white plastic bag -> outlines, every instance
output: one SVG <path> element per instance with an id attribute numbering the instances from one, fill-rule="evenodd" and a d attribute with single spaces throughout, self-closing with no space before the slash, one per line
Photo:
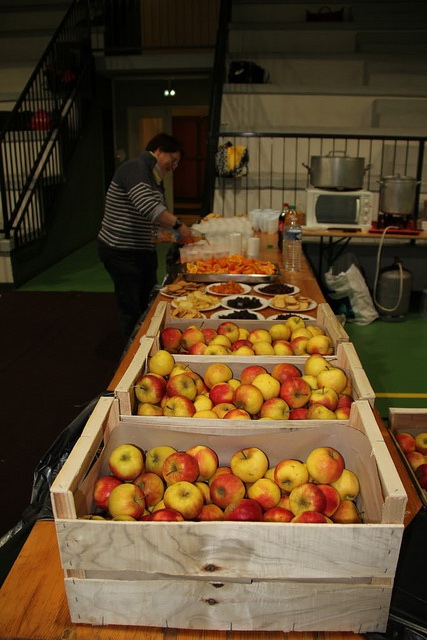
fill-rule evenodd
<path id="1" fill-rule="evenodd" d="M 352 263 L 345 271 L 336 272 L 336 268 L 331 267 L 328 272 L 324 273 L 325 282 L 329 290 L 329 297 L 335 300 L 343 300 L 348 299 L 346 314 L 347 320 L 356 324 L 363 325 L 367 325 L 371 323 L 379 317 L 379 315 L 373 303 L 369 289 L 363 276 L 360 270 L 356 264 Z"/>

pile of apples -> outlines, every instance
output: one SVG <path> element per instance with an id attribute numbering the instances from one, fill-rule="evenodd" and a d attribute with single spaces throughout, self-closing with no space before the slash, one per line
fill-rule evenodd
<path id="1" fill-rule="evenodd" d="M 250 330 L 231 321 L 225 321 L 219 324 L 216 329 L 200 326 L 192 325 L 183 330 L 172 327 L 166 327 L 160 333 L 160 347 L 172 353 L 179 353 L 183 352 L 193 355 L 277 355 L 285 356 L 302 355 L 317 353 L 324 355 L 333 355 L 334 350 L 332 341 L 321 326 L 306 324 L 304 319 L 298 316 L 291 316 L 284 322 L 279 322 L 266 329 L 258 328 Z"/>
<path id="2" fill-rule="evenodd" d="M 108 463 L 112 475 L 101 476 L 94 486 L 93 499 L 101 513 L 85 517 L 101 519 L 156 521 L 252 521 L 306 523 L 361 523 L 361 516 L 354 501 L 361 490 L 356 473 L 345 467 L 344 459 L 340 452 L 330 446 L 321 446 L 312 450 L 304 461 L 291 458 L 282 459 L 273 467 L 269 467 L 269 459 L 263 450 L 252 446 L 240 449 L 231 456 L 227 466 L 220 466 L 217 453 L 211 448 L 202 444 L 195 445 L 182 452 L 168 445 L 156 446 L 145 453 L 133 444 L 127 443 L 116 446 L 109 455 Z"/>
<path id="3" fill-rule="evenodd" d="M 415 474 L 419 483 L 423 490 L 427 491 L 427 432 L 421 432 L 415 435 L 415 436 L 407 432 L 398 432 L 395 437 L 408 462 Z"/>
<path id="4" fill-rule="evenodd" d="M 349 419 L 352 400 L 350 381 L 345 371 L 334 365 L 321 354 L 312 354 L 305 361 L 302 370 L 292 363 L 280 362 L 271 366 L 271 371 L 261 364 L 247 365 L 241 372 L 239 378 L 235 378 L 232 370 L 227 364 L 219 362 L 209 364 L 202 376 L 185 363 L 177 362 L 170 352 L 160 349 L 148 359 L 147 370 L 135 383 L 134 390 L 138 403 L 136 413 L 141 416 L 162 416 L 244 420 L 298 420 L 313 419 L 322 420 Z"/>

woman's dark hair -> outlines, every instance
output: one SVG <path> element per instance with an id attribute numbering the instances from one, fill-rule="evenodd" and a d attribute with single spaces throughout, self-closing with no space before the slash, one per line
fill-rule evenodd
<path id="1" fill-rule="evenodd" d="M 184 150 L 182 145 L 177 139 L 170 135 L 165 133 L 160 133 L 155 136 L 147 143 L 146 150 L 153 152 L 159 149 L 160 150 L 168 153 L 175 152 L 179 152 L 181 155 L 181 159 L 184 155 Z"/>

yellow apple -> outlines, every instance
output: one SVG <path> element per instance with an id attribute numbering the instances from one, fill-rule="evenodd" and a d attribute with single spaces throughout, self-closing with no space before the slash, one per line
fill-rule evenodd
<path id="1" fill-rule="evenodd" d="M 309 338 L 313 337 L 310 331 L 305 327 L 300 327 L 302 328 L 298 328 L 291 332 L 291 340 L 292 340 L 298 337 L 304 337 Z"/>
<path id="2" fill-rule="evenodd" d="M 231 347 L 231 341 L 227 335 L 221 334 L 219 334 L 213 338 L 209 343 L 208 346 L 210 345 L 219 344 L 224 346 Z"/>
<path id="3" fill-rule="evenodd" d="M 192 417 L 198 419 L 196 418 L 213 419 L 217 419 L 218 417 L 216 413 L 211 409 L 211 410 L 206 409 L 204 410 L 196 411 L 193 415 Z"/>
<path id="4" fill-rule="evenodd" d="M 147 403 L 139 403 L 137 409 L 137 415 L 144 416 L 160 416 L 164 414 L 162 408 L 158 405 Z"/>
<path id="5" fill-rule="evenodd" d="M 283 459 L 275 466 L 274 477 L 275 482 L 276 482 L 281 490 L 289 493 L 297 486 L 308 482 L 309 478 L 309 474 L 305 463 L 296 459 Z"/>
<path id="6" fill-rule="evenodd" d="M 282 340 L 278 340 L 273 343 L 274 356 L 275 355 L 288 356 L 292 356 L 294 355 L 292 347 L 289 341 Z"/>
<path id="7" fill-rule="evenodd" d="M 292 316 L 288 318 L 287 318 L 285 322 L 286 325 L 290 328 L 291 332 L 298 328 L 301 328 L 306 326 L 304 319 L 299 316 Z"/>
<path id="8" fill-rule="evenodd" d="M 260 419 L 279 420 L 285 420 L 289 419 L 289 415 L 290 411 L 289 407 L 285 401 L 281 398 L 277 397 L 272 397 L 265 401 L 262 406 L 260 412 Z"/>
<path id="9" fill-rule="evenodd" d="M 278 323 L 273 325 L 269 328 L 269 332 L 273 341 L 281 339 L 285 340 L 289 340 L 291 333 L 291 328 L 284 323 Z"/>
<path id="10" fill-rule="evenodd" d="M 255 355 L 255 351 L 251 348 L 246 345 L 242 345 L 237 349 L 232 352 L 233 355 L 237 355 L 248 356 Z"/>
<path id="11" fill-rule="evenodd" d="M 317 325 L 307 325 L 306 327 L 308 331 L 313 335 L 311 336 L 318 335 L 324 335 L 325 333 L 324 329 L 321 327 Z"/>
<path id="12" fill-rule="evenodd" d="M 281 496 L 281 491 L 277 484 L 272 479 L 266 478 L 265 476 L 258 479 L 252 484 L 251 484 L 247 490 L 247 497 L 257 501 L 261 506 L 265 510 L 276 506 L 280 500 Z"/>
<path id="13" fill-rule="evenodd" d="M 205 445 L 195 445 L 186 450 L 188 453 L 197 459 L 199 466 L 199 475 L 197 480 L 201 481 L 208 480 L 216 471 L 218 467 L 218 457 L 215 451 L 211 448 Z M 216 419 L 218 417 L 214 414 Z"/>
<path id="14" fill-rule="evenodd" d="M 233 377 L 233 373 L 230 367 L 224 363 L 211 363 L 207 368 L 204 373 L 203 378 L 206 385 L 209 389 L 215 384 L 219 382 L 224 382 L 229 380 Z"/>
<path id="15" fill-rule="evenodd" d="M 329 336 L 320 334 L 311 337 L 308 341 L 307 346 L 307 353 L 311 354 L 315 353 L 319 353 L 322 355 L 329 355 L 333 354 L 334 350 L 332 340 Z"/>
<path id="16" fill-rule="evenodd" d="M 321 354 L 315 353 L 317 354 L 311 354 L 306 360 L 304 364 L 304 375 L 312 375 L 316 377 L 322 370 L 329 369 L 334 366 Z"/>
<path id="17" fill-rule="evenodd" d="M 252 384 L 258 388 L 261 392 L 265 401 L 271 398 L 278 397 L 280 392 L 280 382 L 269 373 L 261 373 L 256 376 L 252 382 Z"/>
<path id="18" fill-rule="evenodd" d="M 229 380 L 228 379 L 228 383 L 234 391 L 241 383 L 241 382 L 239 379 L 233 378 Z"/>
<path id="19" fill-rule="evenodd" d="M 166 376 L 170 374 L 175 364 L 175 360 L 172 354 L 166 350 L 160 349 L 154 355 L 149 358 L 148 363 L 148 373 L 156 373 L 162 376 Z"/>
<path id="20" fill-rule="evenodd" d="M 210 489 L 209 485 L 207 482 L 201 481 L 196 481 L 195 484 L 198 487 L 202 494 L 204 499 L 204 504 L 211 504 Z"/>
<path id="21" fill-rule="evenodd" d="M 337 420 L 336 415 L 334 411 L 328 408 L 322 404 L 312 404 L 308 409 L 306 419 L 311 420 Z"/>
<path id="22" fill-rule="evenodd" d="M 340 368 L 334 366 L 326 370 L 320 372 L 317 377 L 317 382 L 319 387 L 327 387 L 335 390 L 339 394 L 343 393 L 344 389 L 346 388 L 348 383 L 348 379 L 346 373 Z"/>
<path id="23" fill-rule="evenodd" d="M 331 483 L 338 491 L 342 500 L 354 500 L 358 495 L 360 490 L 360 486 L 358 478 L 354 472 L 350 470 L 345 468 L 337 480 Z"/>
<path id="24" fill-rule="evenodd" d="M 175 363 L 175 364 L 172 370 L 169 375 L 169 379 L 178 374 L 191 371 L 190 367 L 186 364 L 182 363 Z"/>
<path id="25" fill-rule="evenodd" d="M 304 374 L 305 375 L 301 376 L 309 385 L 312 390 L 314 390 L 318 388 L 317 377 L 312 375 Z"/>
<path id="26" fill-rule="evenodd" d="M 126 481 L 132 480 L 143 472 L 145 464 L 143 451 L 131 443 L 125 443 L 115 447 L 111 452 L 108 459 L 108 464 L 111 471 L 118 479 Z"/>
<path id="27" fill-rule="evenodd" d="M 213 403 L 209 396 L 204 394 L 198 394 L 193 402 L 193 403 L 196 409 L 196 412 L 201 411 L 207 410 L 211 410 L 213 406 Z"/>
<path id="28" fill-rule="evenodd" d="M 126 515 L 131 516 L 137 519 L 143 514 L 145 507 L 145 501 L 143 493 L 139 487 L 132 483 L 125 482 L 112 489 L 108 499 L 108 511 L 113 518 L 122 515 Z"/>
<path id="29" fill-rule="evenodd" d="M 244 482 L 254 482 L 263 477 L 269 467 L 269 463 L 267 455 L 260 449 L 256 447 L 247 447 L 235 452 L 232 456 L 230 462 L 230 466 L 233 473 Z"/>
<path id="30" fill-rule="evenodd" d="M 266 342 L 272 342 L 272 337 L 267 329 L 264 329 L 259 328 L 251 330 L 248 336 L 248 340 L 253 343 L 261 341 Z"/>
<path id="31" fill-rule="evenodd" d="M 238 339 L 248 339 L 249 334 L 249 330 L 248 329 L 243 327 L 239 327 L 239 335 Z"/>
<path id="32" fill-rule="evenodd" d="M 178 511 L 186 520 L 190 520 L 196 518 L 202 508 L 204 501 L 203 495 L 199 488 L 194 483 L 186 481 L 179 481 L 167 487 L 165 491 L 163 499 L 166 507 Z"/>
<path id="33" fill-rule="evenodd" d="M 252 415 L 257 414 L 260 410 L 264 401 L 264 398 L 260 390 L 254 384 L 241 384 L 234 392 L 232 402 L 236 407 L 238 409 L 243 409 Z"/>
<path id="34" fill-rule="evenodd" d="M 224 345 L 220 344 L 209 344 L 206 348 L 203 355 L 214 355 L 219 356 L 224 355 L 228 355 L 232 352 L 229 348 Z"/>
<path id="35" fill-rule="evenodd" d="M 147 472 L 153 472 L 162 477 L 162 469 L 164 460 L 170 455 L 176 451 L 176 449 L 170 446 L 166 445 L 162 445 L 151 448 L 146 454 L 145 468 Z"/>
<path id="36" fill-rule="evenodd" d="M 339 524 L 354 524 L 362 522 L 360 515 L 355 504 L 350 500 L 345 499 L 341 501 L 337 509 L 331 516 L 333 522 Z"/>
<path id="37" fill-rule="evenodd" d="M 253 347 L 252 347 L 255 354 L 256 355 L 275 355 L 275 352 L 273 347 L 271 343 L 266 341 L 258 341 L 253 343 Z"/>

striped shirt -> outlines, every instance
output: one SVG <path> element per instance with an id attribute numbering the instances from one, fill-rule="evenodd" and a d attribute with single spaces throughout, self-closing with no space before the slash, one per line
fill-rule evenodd
<path id="1" fill-rule="evenodd" d="M 109 246 L 120 249 L 151 251 L 155 251 L 155 237 L 158 227 L 155 222 L 159 215 L 167 209 L 164 194 L 163 184 L 156 171 L 157 160 L 152 153 L 146 151 L 137 158 L 127 161 L 118 167 L 107 190 L 104 215 L 98 237 Z"/>

